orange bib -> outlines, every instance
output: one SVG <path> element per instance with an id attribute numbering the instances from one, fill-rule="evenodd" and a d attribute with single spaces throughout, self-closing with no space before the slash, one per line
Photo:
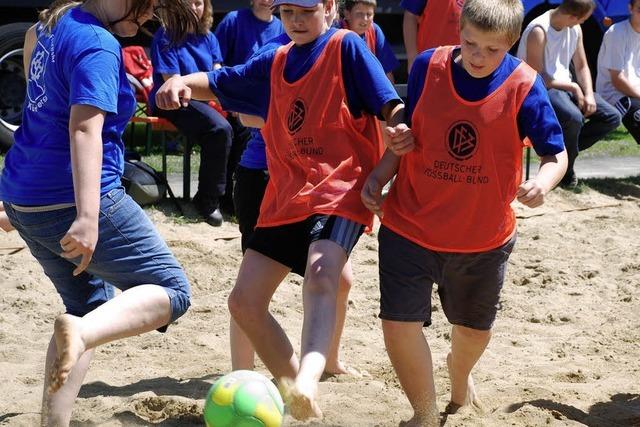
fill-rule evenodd
<path id="1" fill-rule="evenodd" d="M 475 102 L 465 101 L 456 93 L 451 76 L 453 46 L 437 48 L 432 57 L 428 69 L 424 88 L 413 113 L 412 128 L 416 141 L 415 149 L 402 157 L 397 178 L 385 202 L 383 224 L 397 233 L 424 247 L 443 252 L 479 252 L 496 248 L 508 241 L 514 235 L 516 224 L 515 215 L 510 205 L 514 198 L 522 176 L 522 152 L 524 144 L 519 135 L 516 115 L 536 79 L 536 71 L 522 62 L 501 86 L 485 98 Z"/>
<path id="2" fill-rule="evenodd" d="M 418 21 L 417 48 L 419 53 L 431 48 L 448 45 L 456 45 L 460 44 L 460 23 L 461 9 L 465 0 L 428 0 L 424 10 Z"/>
<path id="3" fill-rule="evenodd" d="M 375 30 L 373 23 L 365 33 L 365 37 L 364 39 L 370 51 L 376 56 L 376 51 L 377 39 Z M 350 30 L 349 23 L 345 20 L 340 20 L 340 27 L 344 29 Z"/>
<path id="4" fill-rule="evenodd" d="M 368 226 L 372 221 L 372 215 L 361 202 L 360 193 L 365 180 L 379 159 L 378 124 L 374 116 L 364 114 L 359 118 L 354 118 L 349 110 L 342 75 L 341 49 L 342 39 L 348 30 L 338 30 L 330 39 L 314 65 L 303 77 L 294 83 L 285 82 L 284 69 L 288 52 L 293 46 L 293 42 L 278 49 L 271 69 L 271 94 L 267 120 L 262 132 L 266 145 L 267 160 L 270 177 L 262 204 L 257 225 L 261 227 L 274 226 L 300 221 L 314 214 L 337 215 Z"/>

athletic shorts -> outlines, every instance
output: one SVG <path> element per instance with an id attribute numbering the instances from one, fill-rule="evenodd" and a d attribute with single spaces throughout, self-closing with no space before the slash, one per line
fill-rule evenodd
<path id="1" fill-rule="evenodd" d="M 248 243 L 248 248 L 256 251 L 290 268 L 292 272 L 304 277 L 308 257 L 309 247 L 313 242 L 320 240 L 329 240 L 334 242 L 344 249 L 348 257 L 364 230 L 365 226 L 359 223 L 338 216 L 320 215 L 313 215 L 302 221 L 273 227 L 257 227 Z"/>
<path id="2" fill-rule="evenodd" d="M 424 322 L 425 327 L 431 325 L 431 299 L 433 283 L 438 283 L 438 293 L 444 313 L 450 323 L 478 330 L 489 330 L 495 319 L 508 260 L 516 240 L 516 235 L 500 247 L 489 251 L 473 253 L 453 253 L 433 251 L 416 244 L 385 227 L 381 226 L 379 234 L 379 268 L 381 297 L 379 318 L 389 320 L 411 322 Z"/>

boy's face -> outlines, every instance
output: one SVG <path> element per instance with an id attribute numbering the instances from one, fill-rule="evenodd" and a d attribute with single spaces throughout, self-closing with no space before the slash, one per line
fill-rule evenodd
<path id="1" fill-rule="evenodd" d="M 326 4 L 318 3 L 315 7 L 307 8 L 286 4 L 280 5 L 280 17 L 287 34 L 295 44 L 300 45 L 306 44 L 315 40 L 327 30 L 328 26 L 326 22 L 330 14 L 333 4 L 333 0 L 328 0 Z"/>
<path id="2" fill-rule="evenodd" d="M 461 31 L 461 62 L 464 68 L 472 77 L 479 78 L 486 77 L 496 70 L 511 47 L 504 34 L 489 32 L 484 31 L 469 23 L 465 23 Z"/>
<path id="3" fill-rule="evenodd" d="M 254 0 L 251 2 L 251 6 L 254 11 L 267 11 L 271 12 L 271 6 L 273 2 L 273 0 Z"/>
<path id="4" fill-rule="evenodd" d="M 344 15 L 346 20 L 349 24 L 350 29 L 360 35 L 364 34 L 372 25 L 375 14 L 375 8 L 371 5 L 362 3 L 358 3 L 350 10 L 345 10 Z"/>
<path id="5" fill-rule="evenodd" d="M 629 6 L 630 14 L 630 21 L 634 28 L 639 28 L 640 26 L 640 0 L 636 0 L 633 4 Z"/>

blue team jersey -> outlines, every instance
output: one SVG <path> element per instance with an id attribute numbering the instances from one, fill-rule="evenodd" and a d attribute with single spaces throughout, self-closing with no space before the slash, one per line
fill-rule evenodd
<path id="1" fill-rule="evenodd" d="M 534 149 L 539 156 L 558 154 L 564 150 L 563 134 L 556 115 L 550 103 L 547 90 L 539 75 L 521 106 L 517 118 L 519 132 L 522 139 L 528 137 L 531 141 Z M 496 70 L 488 76 L 483 78 L 475 78 L 468 74 L 461 65 L 454 63 L 452 67 L 452 78 L 455 89 L 459 96 L 468 101 L 472 102 L 484 99 L 500 87 L 516 68 L 522 60 L 507 54 Z M 430 49 L 417 56 L 408 79 L 407 96 L 407 116 L 410 123 L 413 112 L 425 85 L 425 81 L 430 61 L 435 49 Z M 460 50 L 456 48 L 454 55 Z"/>
<path id="2" fill-rule="evenodd" d="M 380 62 L 386 74 L 395 70 L 400 64 L 398 60 L 393 52 L 390 44 L 386 38 L 381 28 L 374 22 L 373 26 L 376 36 L 376 48 L 375 55 Z M 362 37 L 364 40 L 364 33 Z"/>
<path id="3" fill-rule="evenodd" d="M 103 154 L 101 178 L 101 195 L 121 185 L 124 162 L 124 149 L 121 136 L 134 110 L 135 99 L 124 70 L 120 44 L 95 17 L 78 7 L 67 12 L 58 22 L 50 34 L 38 26 L 36 44 L 31 57 L 22 125 L 15 133 L 15 142 L 6 157 L 4 170 L 0 179 L 0 200 L 20 205 L 35 206 L 74 202 L 69 130 L 70 110 L 73 105 L 86 105 L 96 107 L 106 113 L 102 133 Z"/>
<path id="4" fill-rule="evenodd" d="M 197 72 L 207 72 L 213 70 L 214 64 L 219 64 L 223 62 L 221 51 L 217 38 L 211 31 L 204 35 L 196 34 L 190 34 L 179 46 L 173 46 L 164 29 L 160 28 L 155 34 L 151 46 L 151 59 L 153 67 L 153 88 L 148 101 L 155 110 L 155 95 L 157 91 L 164 82 L 163 74 L 172 74 L 185 75 Z"/>
<path id="5" fill-rule="evenodd" d="M 400 4 L 401 7 L 415 15 L 421 16 L 428 0 L 402 0 Z"/>
<path id="6" fill-rule="evenodd" d="M 348 107 L 355 117 L 359 117 L 364 113 L 375 115 L 382 119 L 381 110 L 386 103 L 395 100 L 401 101 L 394 88 L 386 76 L 379 62 L 357 34 L 350 32 L 344 36 L 342 43 L 342 72 L 347 98 Z M 216 94 L 224 109 L 262 117 L 266 122 L 270 98 L 270 73 L 276 51 L 272 49 L 253 57 L 245 64 L 233 67 L 224 67 L 208 74 L 210 89 Z M 338 29 L 331 28 L 313 42 L 292 48 L 287 57 L 283 76 L 288 83 L 296 82 L 308 72 L 324 49 L 329 39 Z"/>
<path id="7" fill-rule="evenodd" d="M 215 34 L 219 41 L 224 65 L 233 66 L 244 63 L 262 46 L 266 43 L 284 32 L 284 29 L 281 22 L 277 17 L 273 16 L 271 22 L 265 22 L 258 19 L 253 13 L 251 9 L 241 9 L 227 14 L 217 26 L 215 30 Z"/>

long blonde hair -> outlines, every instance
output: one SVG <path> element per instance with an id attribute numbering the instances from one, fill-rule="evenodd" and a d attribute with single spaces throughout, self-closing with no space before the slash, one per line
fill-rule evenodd
<path id="1" fill-rule="evenodd" d="M 159 19 L 162 25 L 166 30 L 170 40 L 174 43 L 178 43 L 183 40 L 187 34 L 196 32 L 200 25 L 187 0 L 162 0 L 155 14 Z M 84 4 L 87 0 L 55 0 L 48 9 L 43 10 L 39 15 L 39 20 L 41 24 L 47 31 L 51 31 L 55 26 L 63 15 L 71 8 Z M 146 13 L 153 5 L 153 0 L 129 0 L 132 4 L 125 17 L 130 16 L 135 20 Z"/>

